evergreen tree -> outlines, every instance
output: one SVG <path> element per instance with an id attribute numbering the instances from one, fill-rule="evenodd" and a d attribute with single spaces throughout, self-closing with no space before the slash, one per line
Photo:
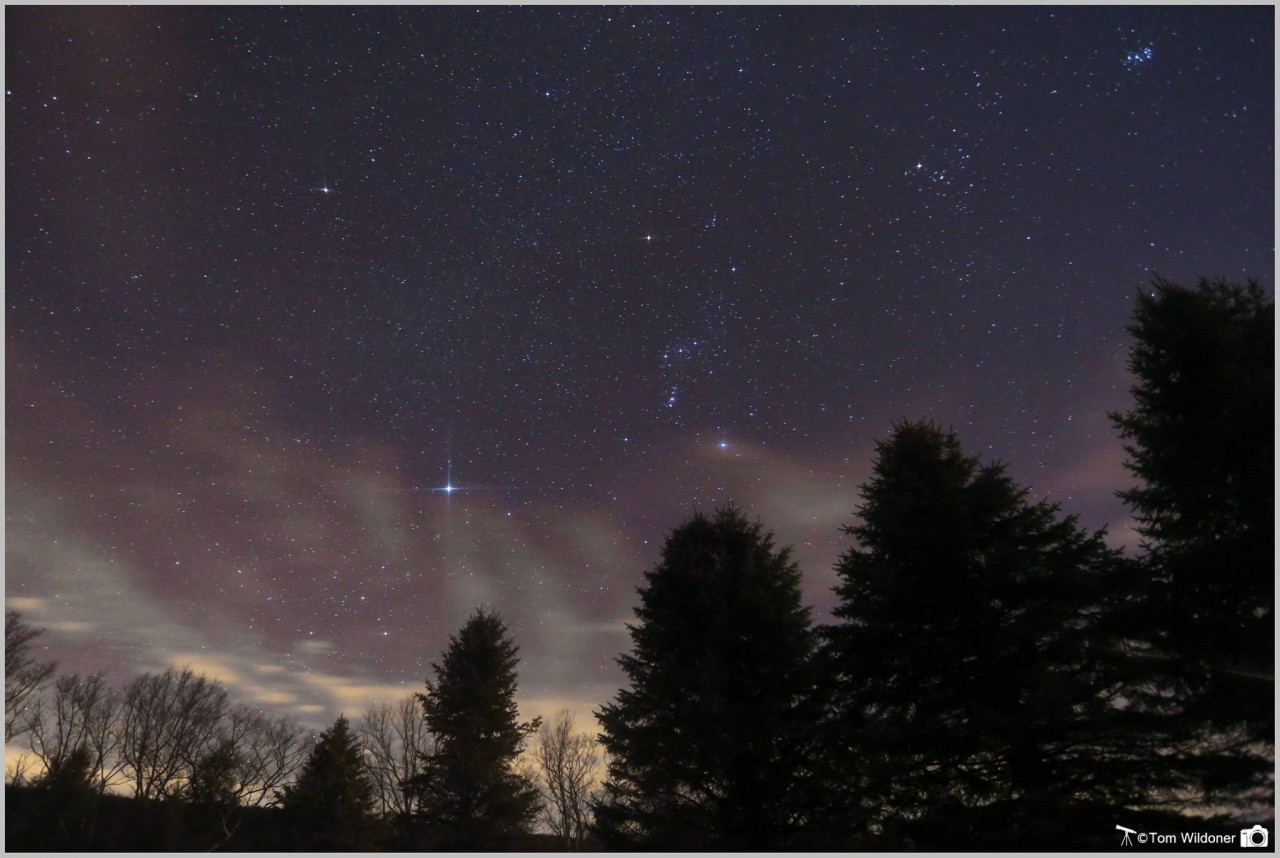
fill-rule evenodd
<path id="1" fill-rule="evenodd" d="M 1142 482 L 1119 495 L 1131 506 L 1143 539 L 1142 578 L 1131 593 L 1128 626 L 1131 646 L 1143 659 L 1149 676 L 1137 704 L 1165 716 L 1159 726 L 1171 743 L 1167 758 L 1182 771 L 1194 801 L 1210 806 L 1246 804 L 1252 799 L 1271 809 L 1274 805 L 1274 307 L 1256 282 L 1244 286 L 1201 280 L 1194 290 L 1157 278 L 1149 294 L 1140 294 L 1130 332 L 1135 338 L 1129 365 L 1136 379 L 1133 410 L 1111 415 L 1126 443 L 1127 467 Z"/>
<path id="2" fill-rule="evenodd" d="M 435 751 L 423 756 L 423 772 L 406 784 L 417 801 L 417 817 L 427 832 L 431 847 L 447 850 L 496 849 L 528 831 L 538 811 L 539 793 L 535 783 L 514 767 L 528 736 L 538 730 L 540 719 L 520 723 L 516 704 L 518 648 L 508 637 L 506 626 L 497 614 L 478 610 L 451 639 L 441 664 L 433 663 L 436 680 L 427 679 L 427 693 L 418 695 L 428 730 L 435 740 Z"/>
<path id="3" fill-rule="evenodd" d="M 369 849 L 375 844 L 376 825 L 372 813 L 375 797 L 373 782 L 367 771 L 361 749 L 346 717 L 339 717 L 332 727 L 323 732 L 304 764 L 296 782 L 285 787 L 280 797 L 281 806 L 301 849 L 308 851 L 360 851 Z"/>
<path id="4" fill-rule="evenodd" d="M 1245 287 L 1201 280 L 1194 291 L 1158 278 L 1150 294 L 1141 294 L 1130 331 L 1135 338 L 1129 365 L 1136 378 L 1133 411 L 1111 415 L 1127 443 L 1128 467 L 1142 483 L 1120 494 L 1131 506 L 1144 539 L 1150 580 L 1140 596 L 1156 648 L 1178 659 L 1200 715 L 1222 727 L 1248 720 L 1258 739 L 1274 739 L 1274 308 L 1255 281 Z"/>
<path id="5" fill-rule="evenodd" d="M 1110 809 L 1138 800 L 1146 786 L 1150 749 L 1114 702 L 1125 688 L 1116 646 L 1102 626 L 1104 597 L 1119 559 L 1096 534 L 1088 534 L 1046 502 L 1032 504 L 998 464 L 985 465 L 963 454 L 956 436 L 929 423 L 902 423 L 878 447 L 872 478 L 862 489 L 861 523 L 844 529 L 859 541 L 837 561 L 838 624 L 824 630 L 838 685 L 832 753 L 853 776 L 836 788 L 853 823 L 861 815 L 872 831 L 929 848 L 1011 847 L 1034 839 L 1066 846 L 1073 842 L 1075 811 L 1091 800 Z M 1019 839 L 1007 844 L 997 838 L 1015 830 Z"/>
<path id="6" fill-rule="evenodd" d="M 181 794 L 189 804 L 201 806 L 230 807 L 238 805 L 238 786 L 236 777 L 237 761 L 233 744 L 227 740 L 218 742 L 195 761 L 185 788 Z"/>
<path id="7" fill-rule="evenodd" d="M 595 832 L 605 843 L 628 848 L 695 850 L 718 849 L 775 850 L 798 846 L 813 806 L 810 776 L 815 709 L 810 659 L 815 646 L 808 609 L 801 605 L 800 573 L 787 548 L 775 550 L 771 536 L 730 505 L 711 518 L 696 513 L 669 536 L 657 567 L 646 573 L 631 633 L 633 652 L 617 659 L 631 683 L 597 713 L 609 758 L 608 777 L 595 810 Z"/>
<path id="8" fill-rule="evenodd" d="M 35 783 L 40 801 L 35 816 L 41 819 L 40 833 L 36 842 L 30 845 L 44 851 L 84 851 L 92 849 L 95 815 L 99 800 L 93 756 L 86 746 L 81 745 L 60 756 L 50 759 L 46 771 Z M 6 842 L 7 850 L 15 848 Z"/>

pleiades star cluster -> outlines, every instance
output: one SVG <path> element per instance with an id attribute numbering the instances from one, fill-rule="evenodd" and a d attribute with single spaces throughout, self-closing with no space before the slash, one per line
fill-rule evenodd
<path id="1" fill-rule="evenodd" d="M 421 688 L 430 664 L 477 605 L 499 611 L 521 648 L 520 699 L 526 716 L 571 707 L 581 721 L 616 692 L 637 588 L 668 533 L 690 513 L 734 502 L 795 549 L 816 621 L 829 619 L 833 561 L 846 546 L 874 448 L 897 418 L 930 418 L 957 431 L 967 451 L 1008 462 L 1014 479 L 1132 549 L 1138 541 L 1114 492 L 1131 484 L 1108 412 L 1130 406 L 1126 323 L 1153 272 L 1190 285 L 1201 275 L 1274 284 L 1274 9 L 1267 7 L 131 7 L 6 8 L 6 603 L 37 628 L 64 672 L 104 671 L 120 685 L 139 672 L 186 664 L 223 680 L 234 699 L 319 726 Z"/>

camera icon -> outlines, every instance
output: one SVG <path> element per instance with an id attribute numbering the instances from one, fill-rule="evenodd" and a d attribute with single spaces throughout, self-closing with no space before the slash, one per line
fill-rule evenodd
<path id="1" fill-rule="evenodd" d="M 1269 844 L 1269 833 L 1267 829 L 1260 825 L 1256 825 L 1251 828 L 1241 830 L 1240 835 L 1240 846 L 1243 848 L 1266 848 Z"/>

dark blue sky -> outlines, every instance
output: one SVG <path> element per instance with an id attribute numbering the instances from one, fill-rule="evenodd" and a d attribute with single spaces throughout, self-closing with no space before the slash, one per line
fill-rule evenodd
<path id="1" fill-rule="evenodd" d="M 817 619 L 827 618 L 833 573 L 873 450 L 895 419 L 926 417 L 955 428 L 969 451 L 1008 462 L 1016 479 L 1129 547 L 1137 543 L 1112 492 L 1129 484 L 1107 411 L 1128 406 L 1127 324 L 1136 291 L 1156 272 L 1184 284 L 1203 276 L 1274 283 L 1274 8 L 1260 7 L 828 7 L 6 8 L 6 600 L 41 627 L 65 670 L 106 670 L 116 678 L 186 662 L 222 677 L 236 696 L 319 722 L 421 686 L 428 664 L 478 603 L 500 611 L 523 648 L 522 695 L 533 712 L 568 704 L 583 716 L 615 693 L 636 586 L 669 531 L 691 511 L 735 501 L 796 549 Z"/>

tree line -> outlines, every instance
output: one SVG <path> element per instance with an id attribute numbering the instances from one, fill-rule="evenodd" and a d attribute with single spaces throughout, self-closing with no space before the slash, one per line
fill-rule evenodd
<path id="1" fill-rule="evenodd" d="M 6 612 L 6 739 L 21 740 L 30 753 L 10 775 L 6 844 L 13 849 L 82 850 L 163 849 L 167 851 L 261 848 L 348 851 L 381 848 L 500 848 L 514 844 L 539 845 L 526 837 L 537 822 L 562 849 L 577 849 L 586 841 L 589 799 L 600 757 L 594 737 L 574 731 L 574 716 L 565 709 L 549 721 L 517 722 L 515 648 L 499 615 L 479 610 L 453 639 L 425 693 L 371 706 L 354 722 L 343 716 L 317 736 L 290 717 L 271 718 L 244 704 L 232 703 L 223 685 L 186 667 L 144 674 L 115 689 L 101 675 L 61 675 L 40 695 L 40 686 L 54 676 L 55 666 L 35 659 L 31 646 L 38 634 L 14 611 Z M 107 814 L 124 815 L 135 831 L 108 830 L 98 824 Z M 118 797 L 133 803 L 125 812 Z"/>
<path id="2" fill-rule="evenodd" d="M 6 736 L 24 735 L 41 765 L 23 797 L 64 840 L 34 848 L 94 848 L 88 799 L 115 785 L 143 805 L 179 808 L 203 840 L 176 848 L 680 850 L 1113 849 L 1116 822 L 1170 829 L 1262 823 L 1274 818 L 1274 308 L 1258 285 L 1205 281 L 1190 289 L 1159 279 L 1139 298 L 1131 326 L 1134 408 L 1112 415 L 1138 484 L 1122 491 L 1144 542 L 1135 557 L 1107 547 L 1104 536 L 1011 480 L 1005 465 L 966 454 L 957 435 L 928 421 L 902 421 L 880 442 L 840 559 L 833 622 L 817 626 L 802 601 L 800 568 L 762 525 L 734 506 L 692 515 L 672 531 L 638 592 L 629 651 L 618 656 L 627 684 L 595 713 L 599 738 L 575 731 L 572 715 L 521 721 L 517 704 L 518 649 L 499 615 L 479 609 L 452 638 L 421 694 L 374 708 L 353 724 L 343 716 L 312 741 L 297 724 L 231 704 L 219 684 L 184 669 L 139 677 L 117 693 L 97 677 L 60 677 L 41 695 L 54 670 L 30 657 L 31 629 L 6 614 Z"/>

